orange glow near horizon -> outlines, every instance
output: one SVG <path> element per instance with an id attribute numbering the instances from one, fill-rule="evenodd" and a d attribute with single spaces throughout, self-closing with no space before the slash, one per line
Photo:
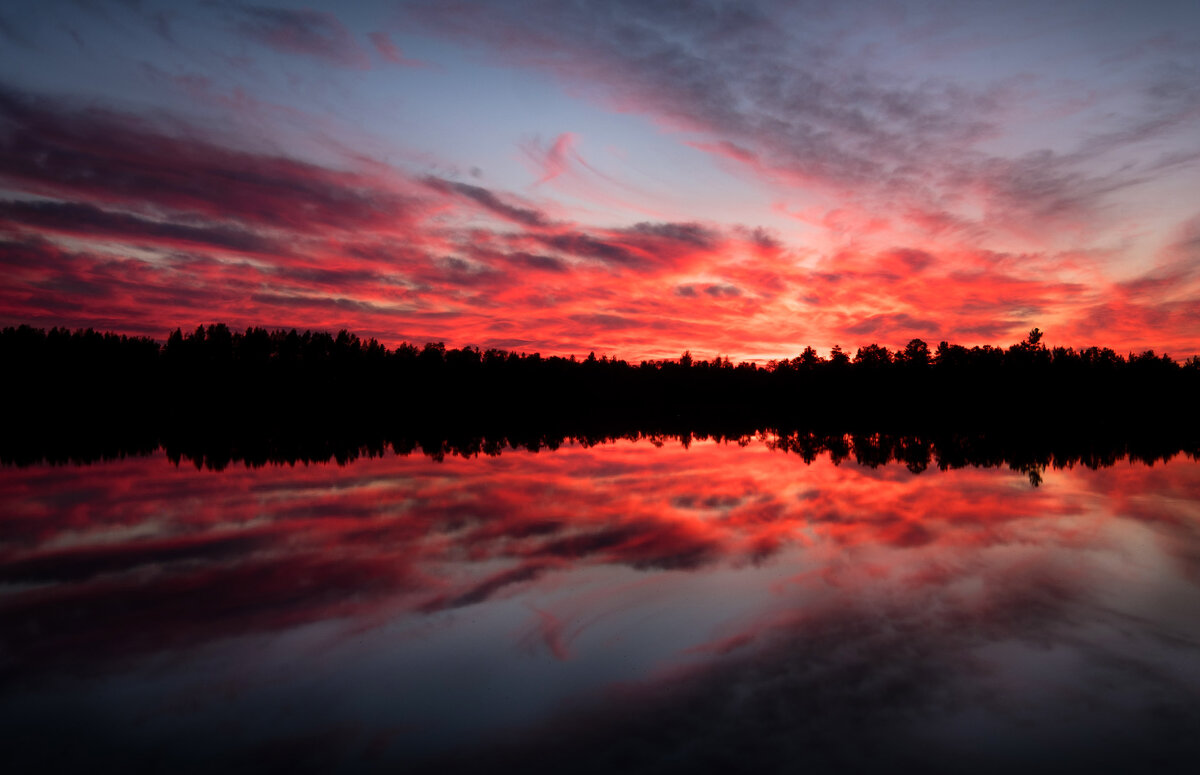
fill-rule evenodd
<path id="1" fill-rule="evenodd" d="M 449 11 L 422 3 L 406 5 L 399 22 L 327 11 L 198 8 L 180 16 L 131 7 L 69 34 L 35 12 L 0 23 L 29 53 L 0 89 L 0 325 L 66 326 L 153 336 L 202 324 L 349 331 L 390 345 L 434 342 L 567 356 L 593 352 L 630 360 L 719 355 L 758 362 L 874 343 L 897 349 L 911 339 L 1008 346 L 1039 326 L 1048 346 L 1165 352 L 1180 361 L 1200 353 L 1200 219 L 1193 196 L 1199 183 L 1193 48 L 1171 38 L 1190 12 L 1182 7 L 1154 16 L 1063 7 L 1059 26 L 1033 33 L 1022 22 L 1012 48 L 1000 35 L 1021 13 L 998 10 L 987 22 L 916 5 L 900 18 L 877 7 L 850 14 L 829 8 L 818 20 L 750 4 L 734 13 L 679 17 L 666 8 L 632 7 L 610 17 L 588 6 L 557 14 L 479 2 Z M 96 61 L 80 64 L 62 52 L 86 42 Z M 188 46 L 176 46 L 172 25 L 187 31 Z M 633 37 L 615 19 L 638 19 Z"/>

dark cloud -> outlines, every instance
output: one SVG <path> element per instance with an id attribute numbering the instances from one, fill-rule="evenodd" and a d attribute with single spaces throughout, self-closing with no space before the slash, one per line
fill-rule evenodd
<path id="1" fill-rule="evenodd" d="M 423 177 L 423 182 L 431 188 L 445 194 L 455 194 L 472 200 L 487 210 L 508 220 L 532 228 L 543 228 L 551 224 L 544 214 L 534 209 L 514 206 L 503 201 L 494 193 L 486 188 L 447 180 L 433 176 Z"/>
<path id="2" fill-rule="evenodd" d="M 910 248 L 898 248 L 891 251 L 889 255 L 902 263 L 907 272 L 911 274 L 920 272 L 931 266 L 936 260 L 933 255 L 926 251 Z"/>
<path id="3" fill-rule="evenodd" d="M 0 583 L 16 583 L 80 582 L 104 574 L 127 572 L 143 566 L 177 562 L 212 561 L 234 561 L 272 544 L 273 536 L 248 532 L 223 535 L 202 535 L 93 546 L 44 553 L 23 559 L 6 561 L 0 568 Z"/>
<path id="4" fill-rule="evenodd" d="M 374 271 L 358 268 L 286 265 L 273 267 L 273 273 L 286 280 L 336 288 L 369 285 L 374 289 L 380 284 L 388 282 L 388 278 Z"/>
<path id="5" fill-rule="evenodd" d="M 60 250 L 46 239 L 36 236 L 31 236 L 24 239 L 9 238 L 0 241 L 0 266 L 6 266 L 10 271 L 10 276 L 16 276 L 19 270 L 27 270 L 31 267 L 37 267 L 43 271 L 66 268 L 71 264 Z"/>
<path id="6" fill-rule="evenodd" d="M 0 135 L 0 179 L 9 189 L 67 200 L 85 200 L 96 206 L 121 204 L 131 209 L 186 213 L 195 217 L 286 229 L 303 233 L 337 229 L 393 228 L 404 221 L 409 202 L 371 180 L 282 157 L 241 152 L 194 138 L 167 134 L 132 116 L 88 108 L 71 109 L 0 89 L 0 120 L 8 129 Z"/>
<path id="7" fill-rule="evenodd" d="M 994 157 L 963 165 L 956 171 L 963 186 L 976 186 L 987 195 L 993 218 L 1018 220 L 1022 217 L 1049 220 L 1061 219 L 1094 210 L 1108 194 L 1145 182 L 1145 177 L 1125 169 L 1103 176 L 1086 173 L 1081 167 L 1079 157 L 1056 153 L 1050 150 L 1041 150 L 1012 158 Z"/>
<path id="8" fill-rule="evenodd" d="M 447 284 L 459 287 L 489 286 L 508 282 L 512 279 L 506 274 L 492 267 L 471 262 L 457 257 L 451 256 L 434 261 L 434 272 L 416 272 L 415 277 L 426 282 L 438 284 Z"/>
<path id="9" fill-rule="evenodd" d="M 634 268 L 646 267 L 650 262 L 620 244 L 599 239 L 583 233 L 540 234 L 536 237 L 544 244 L 561 252 L 578 257 L 596 259 L 606 263 Z"/>
<path id="10" fill-rule="evenodd" d="M 908 335 L 903 332 L 912 332 L 912 336 L 929 336 L 931 332 L 936 332 L 940 330 L 939 324 L 931 320 L 917 318 L 906 313 L 872 315 L 842 329 L 845 333 L 857 336 L 869 336 L 894 337 L 899 334 Z"/>
<path id="11" fill-rule="evenodd" d="M 8 39 L 10 43 L 27 48 L 32 47 L 29 41 L 19 28 L 2 13 L 0 13 L 0 37 Z"/>
<path id="12" fill-rule="evenodd" d="M 578 314 L 570 316 L 571 321 L 600 330 L 621 330 L 635 328 L 639 325 L 639 320 L 623 316 L 603 313 L 590 313 L 588 314 Z"/>
<path id="13" fill-rule="evenodd" d="M 498 271 L 515 267 L 539 272 L 564 273 L 570 270 L 569 264 L 559 258 L 549 255 L 532 253 L 520 250 L 509 252 L 497 250 L 479 244 L 475 241 L 462 245 L 461 249 L 465 255 Z"/>
<path id="14" fill-rule="evenodd" d="M 518 251 L 507 255 L 508 260 L 523 266 L 534 269 L 553 272 L 565 272 L 568 268 L 564 262 L 554 257 L 540 254 L 533 254 Z"/>
<path id="15" fill-rule="evenodd" d="M 767 251 L 779 250 L 783 247 L 783 243 L 773 234 L 768 230 L 762 227 L 756 227 L 751 230 L 743 230 L 753 244 L 762 250 Z"/>
<path id="16" fill-rule="evenodd" d="M 378 31 L 369 34 L 369 38 L 378 53 L 387 61 L 393 64 L 412 66 L 421 66 L 422 62 L 405 57 L 386 32 Z M 476 169 L 472 167 L 472 174 L 477 177 Z"/>
<path id="17" fill-rule="evenodd" d="M 715 232 L 695 223 L 659 223 L 639 222 L 625 231 L 631 235 L 645 236 L 682 243 L 702 249 L 710 249 L 717 243 L 717 236 Z"/>
<path id="18" fill-rule="evenodd" d="M 237 19 L 237 28 L 242 34 L 279 52 L 309 56 L 340 66 L 360 68 L 369 68 L 369 61 L 365 53 L 355 42 L 351 34 L 337 18 L 329 13 L 307 10 L 298 10 L 269 7 L 244 6 L 234 8 L 233 12 Z"/>
<path id="19" fill-rule="evenodd" d="M 532 234 L 532 238 L 553 249 L 572 256 L 600 261 L 606 264 L 634 269 L 640 271 L 652 271 L 658 268 L 674 266 L 700 251 L 712 250 L 719 244 L 720 236 L 718 232 L 695 223 L 657 223 L 641 222 L 631 227 L 604 231 L 599 236 L 580 231 L 566 231 Z"/>
<path id="20" fill-rule="evenodd" d="M 715 284 L 704 287 L 704 292 L 709 296 L 713 298 L 731 298 L 741 296 L 741 290 L 733 285 L 725 284 Z"/>
<path id="21" fill-rule="evenodd" d="M 40 291 L 48 291 L 60 301 L 56 307 L 60 311 L 70 310 L 85 311 L 89 304 L 104 300 L 112 300 L 117 298 L 117 290 L 109 283 L 102 280 L 67 274 L 59 274 L 31 283 L 32 287 Z"/>
<path id="22" fill-rule="evenodd" d="M 423 610 L 430 612 L 450 608 L 457 608 L 484 602 L 505 587 L 534 580 L 555 566 L 551 563 L 529 562 L 512 569 L 498 573 L 480 582 L 461 594 L 449 599 L 439 599 L 425 606 Z"/>
<path id="23" fill-rule="evenodd" d="M 133 241 L 176 243 L 190 243 L 242 252 L 281 255 L 291 252 L 283 244 L 235 226 L 210 225 L 200 226 L 152 220 L 125 213 L 107 211 L 88 204 L 41 201 L 0 201 L 0 225 L 28 227 L 39 230 L 103 238 L 115 238 Z"/>
<path id="24" fill-rule="evenodd" d="M 534 556 L 556 558 L 562 560 L 575 560 L 600 555 L 610 561 L 624 563 L 636 568 L 677 569 L 696 568 L 714 561 L 723 555 L 723 548 L 716 538 L 692 530 L 690 525 L 666 520 L 639 519 L 587 533 L 556 538 L 540 545 L 533 552 Z"/>
<path id="25" fill-rule="evenodd" d="M 268 557 L 220 566 L 207 563 L 189 566 L 183 553 L 167 557 L 181 561 L 152 585 L 134 573 L 80 585 L 63 585 L 0 607 L 0 619 L 5 635 L 1 640 L 9 657 L 28 665 L 106 659 L 118 664 L 152 650 L 190 645 L 227 634 L 276 629 L 302 620 L 319 619 L 340 604 L 357 599 L 373 599 L 396 592 L 409 570 L 393 558 L 376 562 L 361 560 L 352 563 L 317 552 L 298 552 L 282 557 Z M 0 669 L 2 678 L 11 679 L 10 663 Z M 96 569 L 117 569 L 101 560 Z M 224 550 L 231 555 L 246 547 L 230 547 Z M 221 559 L 220 549 L 208 559 Z"/>
<path id="26" fill-rule="evenodd" d="M 1129 635 L 1144 622 L 1124 622 L 1091 600 L 1086 591 L 1062 582 L 1044 568 L 1021 566 L 1012 572 L 990 575 L 981 601 L 908 594 L 906 604 L 862 604 L 849 595 L 836 606 L 802 605 L 788 621 L 758 630 L 738 632 L 688 650 L 711 656 L 706 663 L 626 686 L 587 705 L 563 708 L 544 725 L 429 762 L 420 771 L 491 768 L 522 770 L 544 761 L 568 761 L 580 772 L 829 772 L 1042 772 L 1077 770 L 1121 772 L 1141 769 L 1149 761 L 1171 773 L 1188 771 L 1200 749 L 1189 728 L 1200 720 L 1187 686 L 1171 679 L 1172 668 L 1155 661 L 1160 649 L 1148 628 Z M 1019 655 L 1052 653 L 1071 660 L 1068 674 L 1014 688 L 1004 667 L 1024 675 Z M 1082 622 L 1123 634 L 1108 644 L 1097 639 L 1081 645 L 1072 630 Z M 1194 643 L 1169 648 L 1180 660 L 1196 650 Z"/>

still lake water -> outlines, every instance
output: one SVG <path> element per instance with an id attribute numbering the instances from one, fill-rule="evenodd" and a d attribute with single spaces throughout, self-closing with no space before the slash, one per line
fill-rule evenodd
<path id="1" fill-rule="evenodd" d="M 1123 461 L 1107 468 L 1046 469 L 1039 487 L 1007 467 L 914 472 L 899 464 L 870 467 L 820 456 L 812 464 L 756 438 L 747 444 L 631 441 L 438 461 L 419 454 L 322 464 L 205 470 L 158 455 L 89 465 L 0 468 L 0 761 L 23 771 L 120 766 L 167 771 L 493 771 L 499 769 L 590 771 L 883 771 L 914 764 L 933 771 L 1053 770 L 1067 763 L 1103 770 L 1192 770 L 1200 741 L 1200 462 L 1181 456 L 1153 466 Z"/>

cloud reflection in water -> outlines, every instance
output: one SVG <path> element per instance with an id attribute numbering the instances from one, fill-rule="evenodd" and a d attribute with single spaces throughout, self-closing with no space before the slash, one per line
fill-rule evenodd
<path id="1" fill-rule="evenodd" d="M 340 767 L 556 765 L 579 770 L 883 769 L 906 763 L 944 770 L 1055 767 L 1068 761 L 1103 768 L 1175 767 L 1196 751 L 1200 593 L 1200 466 L 1194 461 L 1048 471 L 1037 489 L 1020 473 L 979 468 L 916 474 L 899 465 L 870 467 L 818 457 L 812 464 L 763 445 L 622 443 L 436 462 L 420 456 L 362 459 L 347 467 L 321 465 L 202 471 L 147 457 L 81 467 L 0 468 L 0 687 L 0 715 L 28 744 L 8 754 L 21 763 L 130 759 L 177 767 Z M 81 730 L 74 748 L 51 745 L 66 727 Z"/>

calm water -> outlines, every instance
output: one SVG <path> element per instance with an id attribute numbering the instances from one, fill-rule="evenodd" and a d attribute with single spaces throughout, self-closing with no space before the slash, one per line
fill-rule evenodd
<path id="1" fill-rule="evenodd" d="M 0 763 L 92 769 L 101 764 L 180 770 L 394 771 L 516 768 L 579 771 L 892 771 L 906 763 L 930 770 L 1051 770 L 1065 763 L 1115 770 L 1187 769 L 1200 749 L 1200 463 L 1180 456 L 1164 464 L 1045 470 L 1040 487 L 1008 468 L 913 472 L 898 464 L 870 468 L 821 456 L 809 464 L 766 443 L 659 445 L 644 441 L 470 458 L 384 457 L 350 463 L 201 470 L 157 456 L 84 466 L 0 468 Z"/>

